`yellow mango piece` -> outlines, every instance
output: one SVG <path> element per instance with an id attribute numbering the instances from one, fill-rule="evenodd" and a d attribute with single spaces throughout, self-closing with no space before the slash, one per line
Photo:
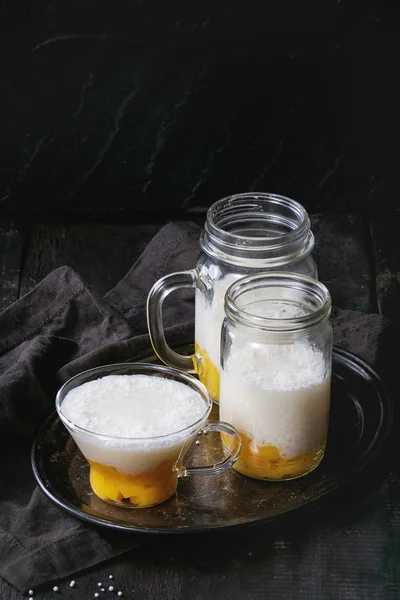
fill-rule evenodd
<path id="1" fill-rule="evenodd" d="M 290 459 L 282 457 L 277 447 L 269 445 L 265 446 L 256 446 L 253 441 L 243 432 L 239 431 L 242 443 L 240 455 L 233 468 L 242 474 L 253 478 L 273 480 L 296 478 L 306 474 L 315 468 L 319 463 L 322 458 L 325 442 L 315 450 L 300 455 Z M 232 449 L 232 438 L 226 434 L 221 434 L 222 439 L 224 444 L 227 448 Z"/>
<path id="2" fill-rule="evenodd" d="M 195 354 L 201 358 L 198 362 L 198 375 L 200 380 L 206 387 L 213 399 L 217 402 L 219 401 L 220 379 L 219 371 L 213 363 L 204 349 L 201 349 L 197 343 L 195 343 Z"/>
<path id="3" fill-rule="evenodd" d="M 120 502 L 137 507 L 147 507 L 156 505 L 168 499 L 175 492 L 177 485 L 178 472 L 173 461 L 165 461 L 151 471 L 141 473 L 137 475 L 131 475 L 119 471 L 114 467 L 103 465 L 97 462 L 89 461 L 90 467 L 90 484 L 95 494 L 102 499 L 106 501 Z"/>

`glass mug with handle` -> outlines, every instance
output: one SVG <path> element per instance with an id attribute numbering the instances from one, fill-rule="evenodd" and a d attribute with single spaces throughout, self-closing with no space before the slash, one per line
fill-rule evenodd
<path id="1" fill-rule="evenodd" d="M 97 367 L 81 373 L 72 378 L 61 387 L 56 398 L 56 409 L 61 420 L 90 466 L 90 485 L 96 496 L 108 503 L 127 508 L 143 508 L 157 505 L 169 499 L 176 491 L 179 477 L 216 475 L 224 472 L 232 466 L 239 456 L 241 444 L 238 432 L 229 423 L 207 422 L 213 402 L 205 386 L 192 376 L 161 365 L 138 363 L 124 363 Z M 201 411 L 187 426 L 162 435 L 132 436 L 106 435 L 80 426 L 63 405 L 70 392 L 82 391 L 84 384 L 99 383 L 109 376 L 134 376 L 138 375 L 150 376 L 153 390 L 157 388 L 157 378 L 182 384 L 198 395 Z M 185 455 L 200 430 L 220 432 L 231 438 L 231 448 L 222 460 L 213 465 L 186 467 L 183 463 Z M 172 414 L 171 404 L 176 400 L 176 393 L 167 394 L 161 389 L 159 403 L 161 424 L 166 413 Z M 98 427 L 100 418 L 93 407 L 93 398 L 88 398 L 89 406 L 82 406 L 82 396 L 78 399 L 75 394 L 75 409 L 80 403 L 79 414 L 87 410 Z M 141 402 L 137 415 L 140 420 L 140 412 L 147 409 L 147 405 Z M 186 396 L 181 403 L 180 410 L 187 410 Z M 118 385 L 114 377 L 110 383 L 113 388 Z M 92 394 L 99 394 L 99 388 L 92 388 Z M 148 378 L 144 385 L 145 392 L 150 384 Z M 111 408 L 115 412 L 118 408 L 115 402 Z M 126 387 L 121 387 L 121 393 L 126 393 Z M 109 421 L 110 412 L 104 416 Z M 150 420 L 155 418 L 153 413 Z"/>
<path id="2" fill-rule="evenodd" d="M 220 345 L 221 329 L 224 316 L 224 296 L 229 286 L 242 277 L 261 272 L 278 270 L 299 273 L 317 279 L 317 269 L 311 254 L 314 244 L 314 237 L 310 229 L 310 220 L 303 206 L 290 198 L 268 193 L 246 193 L 226 197 L 216 202 L 208 211 L 205 226 L 200 237 L 201 254 L 195 269 L 168 275 L 157 281 L 150 291 L 147 303 L 148 328 L 153 348 L 158 357 L 166 364 L 181 371 L 198 374 L 200 381 L 205 384 L 214 401 L 218 402 L 220 382 Z M 195 353 L 191 356 L 182 356 L 169 347 L 165 339 L 162 321 L 162 305 L 166 296 L 178 288 L 195 288 Z"/>

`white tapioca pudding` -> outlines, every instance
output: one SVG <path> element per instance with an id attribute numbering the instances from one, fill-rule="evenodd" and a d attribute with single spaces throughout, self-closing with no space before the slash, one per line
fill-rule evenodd
<path id="1" fill-rule="evenodd" d="M 211 297 L 196 288 L 195 317 L 195 355 L 197 359 L 198 371 L 200 380 L 204 383 L 215 401 L 219 401 L 220 373 L 220 351 L 221 329 L 225 314 L 224 309 L 224 300 L 226 291 L 232 283 L 238 280 L 241 276 L 232 274 L 225 276 L 223 279 L 214 281 Z"/>
<path id="2" fill-rule="evenodd" d="M 331 358 L 332 336 L 329 322 L 330 304 L 329 294 L 324 286 L 309 278 L 296 275 L 278 273 L 245 278 L 231 287 L 227 292 L 226 311 L 222 340 L 222 363 L 220 389 L 220 416 L 235 425 L 241 435 L 242 449 L 234 469 L 248 476 L 261 479 L 289 479 L 299 477 L 313 470 L 322 460 L 327 439 L 329 418 L 331 383 Z M 229 447 L 230 441 L 223 436 L 225 444 Z"/>
<path id="3" fill-rule="evenodd" d="M 224 431 L 230 436 L 237 437 L 232 443 L 234 451 L 218 465 L 219 472 L 230 467 L 237 458 L 240 441 L 234 429 L 227 424 L 213 423 L 205 424 L 211 409 L 212 401 L 205 387 L 190 375 L 175 372 L 171 369 L 153 365 L 131 364 L 101 367 L 81 374 L 67 382 L 57 395 L 56 407 L 60 417 L 90 465 L 90 484 L 96 495 L 104 500 L 121 506 L 146 507 L 158 504 L 168 499 L 176 490 L 178 477 L 203 471 L 218 472 L 213 466 L 187 470 L 182 464 L 184 456 L 200 428 L 205 426 L 213 430 Z"/>

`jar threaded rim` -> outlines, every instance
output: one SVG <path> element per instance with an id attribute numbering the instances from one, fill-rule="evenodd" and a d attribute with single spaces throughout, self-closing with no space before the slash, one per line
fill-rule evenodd
<path id="1" fill-rule="evenodd" d="M 313 327 L 328 319 L 331 311 L 331 298 L 328 289 L 320 282 L 307 276 L 293 273 L 279 272 L 261 273 L 244 277 L 233 283 L 225 293 L 225 310 L 226 316 L 241 324 L 263 330 L 279 332 L 293 332 Z M 305 295 L 309 300 L 308 305 L 309 311 L 300 316 L 285 318 L 272 318 L 253 313 L 239 304 L 238 300 L 251 292 L 263 290 L 284 291 L 286 295 L 285 301 L 289 300 L 294 303 L 297 301 L 292 299 L 300 293 Z M 283 296 L 274 300 L 276 301 L 283 300 Z M 299 306 L 305 306 L 297 300 Z M 289 298 L 292 293 L 293 297 Z"/>
<path id="2" fill-rule="evenodd" d="M 314 237 L 310 229 L 310 220 L 304 207 L 296 201 L 278 194 L 250 192 L 226 197 L 214 203 L 208 211 L 205 226 L 200 238 L 200 245 L 203 251 L 213 257 L 228 263 L 246 266 L 253 261 L 258 266 L 279 267 L 306 257 L 314 247 Z"/>

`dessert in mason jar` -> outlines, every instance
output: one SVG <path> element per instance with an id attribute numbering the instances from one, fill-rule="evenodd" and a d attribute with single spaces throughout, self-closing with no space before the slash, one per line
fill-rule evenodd
<path id="1" fill-rule="evenodd" d="M 230 285 L 239 279 L 254 273 L 278 271 L 295 272 L 317 278 L 317 269 L 311 253 L 314 246 L 314 237 L 310 229 L 310 221 L 304 207 L 292 199 L 273 194 L 255 192 L 229 196 L 218 201 L 210 207 L 200 239 L 201 254 L 194 269 L 166 275 L 155 283 L 148 296 L 147 313 L 149 333 L 155 353 L 166 364 L 179 370 L 198 374 L 200 381 L 207 387 L 214 401 L 219 401 L 220 373 L 220 336 L 224 313 L 224 295 Z M 195 288 L 195 353 L 191 356 L 182 356 L 169 347 L 165 339 L 162 318 L 162 304 L 169 293 L 182 287 Z"/>
<path id="2" fill-rule="evenodd" d="M 247 344 L 240 350 L 232 352 L 221 373 L 221 419 L 234 423 L 241 436 L 242 450 L 235 468 L 242 473 L 251 477 L 272 479 L 293 478 L 310 471 L 318 465 L 324 452 L 327 437 L 330 401 L 330 374 L 326 375 L 322 354 L 305 344 L 286 346 L 254 344 L 251 348 Z"/>
<path id="3" fill-rule="evenodd" d="M 220 389 L 220 418 L 231 422 L 241 434 L 242 449 L 234 468 L 242 474 L 259 479 L 292 479 L 307 474 L 317 467 L 323 457 L 327 440 L 329 419 L 331 387 L 331 328 L 327 320 L 330 310 L 329 294 L 324 286 L 308 278 L 296 275 L 259 275 L 257 280 L 265 286 L 256 288 L 249 277 L 231 287 L 227 294 L 235 297 L 235 287 L 242 286 L 242 292 L 234 300 L 236 315 L 227 310 L 227 318 L 224 324 Z M 322 294 L 315 307 L 307 305 L 307 293 L 316 295 L 315 288 Z M 304 296 L 300 301 L 299 288 L 305 283 L 311 288 L 303 291 Z M 230 441 L 222 435 L 225 444 L 229 449 Z"/>
<path id="4" fill-rule="evenodd" d="M 178 476 L 184 454 L 196 434 L 196 430 L 182 433 L 186 428 L 200 420 L 207 411 L 207 403 L 199 393 L 178 381 L 144 375 L 110 375 L 84 383 L 68 392 L 61 405 L 61 411 L 65 418 L 77 427 L 71 433 L 82 453 L 90 464 L 90 481 L 92 489 L 101 499 L 119 504 L 124 503 L 136 507 L 153 506 L 169 498 L 176 490 Z"/>

